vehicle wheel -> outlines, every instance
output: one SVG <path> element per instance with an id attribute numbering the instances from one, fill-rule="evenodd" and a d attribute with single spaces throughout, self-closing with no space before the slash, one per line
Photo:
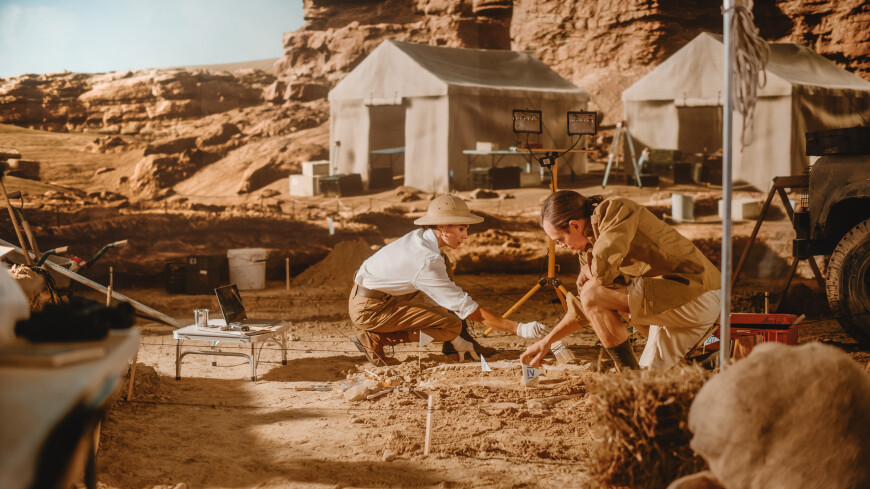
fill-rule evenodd
<path id="1" fill-rule="evenodd" d="M 829 303 L 843 329 L 865 347 L 870 346 L 870 218 L 857 225 L 840 240 L 831 256 L 828 268 L 826 288 Z"/>

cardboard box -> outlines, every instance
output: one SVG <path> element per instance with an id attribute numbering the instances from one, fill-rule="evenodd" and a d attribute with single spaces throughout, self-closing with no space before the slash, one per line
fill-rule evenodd
<path id="1" fill-rule="evenodd" d="M 542 180 L 540 172 L 521 172 L 520 175 L 520 187 L 537 187 L 542 185 Z"/>
<path id="2" fill-rule="evenodd" d="M 759 217 L 765 200 L 749 198 L 732 199 L 732 205 L 731 216 L 732 220 L 754 220 Z M 724 213 L 724 200 L 720 199 L 718 202 L 718 213 L 721 218 Z"/>
<path id="3" fill-rule="evenodd" d="M 289 194 L 292 196 L 314 196 L 320 194 L 319 185 L 319 181 L 320 177 L 305 175 L 289 175 Z"/>
<path id="4" fill-rule="evenodd" d="M 317 161 L 310 161 L 302 163 L 302 175 L 309 176 L 328 176 L 330 172 L 330 165 L 328 161 L 324 160 Z"/>

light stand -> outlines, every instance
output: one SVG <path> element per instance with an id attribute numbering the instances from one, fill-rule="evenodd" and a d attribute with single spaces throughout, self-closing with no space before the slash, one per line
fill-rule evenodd
<path id="1" fill-rule="evenodd" d="M 558 189 L 557 181 L 558 169 L 557 159 L 570 152 L 589 153 L 589 150 L 575 150 L 574 148 L 579 142 L 583 135 L 593 135 L 597 133 L 596 121 L 598 115 L 594 112 L 576 112 L 568 111 L 567 116 L 568 136 L 579 136 L 575 142 L 566 150 L 541 149 L 534 152 L 528 145 L 528 134 L 542 134 L 541 111 L 525 110 L 513 110 L 514 133 L 527 135 L 526 147 L 531 157 L 550 173 L 550 185 L 551 195 L 555 193 Z M 517 310 L 540 289 L 545 286 L 553 287 L 562 305 L 563 309 L 567 311 L 566 296 L 568 292 L 556 276 L 555 251 L 555 243 L 548 235 L 547 240 L 547 276 L 540 279 L 529 291 L 501 316 L 507 318 Z M 494 328 L 488 328 L 482 336 L 488 336 Z M 544 154 L 539 160 L 534 153 Z"/>

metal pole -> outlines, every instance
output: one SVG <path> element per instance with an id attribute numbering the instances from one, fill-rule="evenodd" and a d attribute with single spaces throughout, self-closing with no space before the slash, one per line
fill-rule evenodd
<path id="1" fill-rule="evenodd" d="M 731 218 L 732 184 L 732 109 L 733 105 L 731 96 L 732 66 L 730 25 L 733 15 L 734 0 L 724 0 L 723 19 L 723 73 L 724 77 L 723 90 L 723 132 L 722 187 L 724 206 L 722 218 L 721 271 L 721 301 L 720 324 L 720 370 L 727 368 L 730 357 L 730 320 L 731 298 L 732 226 Z"/>

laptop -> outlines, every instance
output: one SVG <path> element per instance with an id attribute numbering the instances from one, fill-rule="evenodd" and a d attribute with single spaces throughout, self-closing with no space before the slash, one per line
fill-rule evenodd
<path id="1" fill-rule="evenodd" d="M 281 323 L 281 320 L 267 319 L 257 319 L 247 318 L 236 283 L 231 285 L 220 287 L 214 289 L 224 318 L 228 327 L 234 324 L 264 326 L 272 326 Z"/>

